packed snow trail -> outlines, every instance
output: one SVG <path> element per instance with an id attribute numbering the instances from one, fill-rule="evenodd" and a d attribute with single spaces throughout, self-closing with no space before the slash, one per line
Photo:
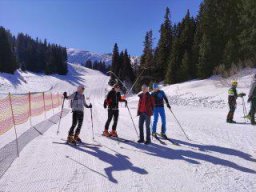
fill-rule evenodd
<path id="1" fill-rule="evenodd" d="M 192 105 L 184 106 L 173 105 L 174 112 L 192 141 L 187 141 L 171 114 L 167 110 L 167 134 L 181 145 L 176 146 L 165 140 L 167 145 L 163 145 L 155 140 L 148 146 L 136 143 L 137 137 L 126 108 L 121 107 L 119 121 L 117 130 L 120 137 L 130 140 L 130 142 L 115 141 L 101 136 L 107 116 L 107 111 L 102 107 L 107 87 L 108 78 L 100 73 L 88 69 L 80 79 L 87 85 L 85 94 L 88 98 L 87 102 L 91 102 L 93 106 L 95 141 L 92 140 L 90 110 L 86 109 L 81 137 L 88 145 L 75 147 L 67 145 L 62 139 L 66 139 L 68 131 L 71 125 L 71 113 L 62 119 L 60 133 L 56 136 L 57 125 L 51 128 L 43 135 L 38 137 L 26 146 L 7 172 L 0 180 L 0 191 L 32 191 L 59 191 L 72 192 L 95 191 L 99 192 L 106 191 L 112 192 L 119 191 L 167 192 L 171 191 L 184 192 L 216 191 L 231 192 L 256 191 L 256 145 L 255 140 L 256 128 L 248 124 L 241 124 L 231 125 L 225 123 L 227 109 L 201 107 Z M 129 104 L 134 119 L 137 124 L 136 112 L 138 97 L 129 97 Z M 242 109 L 236 112 L 236 119 L 242 122 Z M 172 99 L 176 98 L 167 88 L 166 92 Z M 68 101 L 65 108 L 69 107 Z"/>

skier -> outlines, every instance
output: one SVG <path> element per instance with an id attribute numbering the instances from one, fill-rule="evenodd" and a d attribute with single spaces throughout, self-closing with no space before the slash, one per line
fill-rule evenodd
<path id="1" fill-rule="evenodd" d="M 154 117 L 152 131 L 152 135 L 153 137 L 157 137 L 156 131 L 157 127 L 158 119 L 160 113 L 161 121 L 162 119 L 162 124 L 161 137 L 164 137 L 162 138 L 167 139 L 166 132 L 166 117 L 164 107 L 164 99 L 166 103 L 168 108 L 171 109 L 171 107 L 169 103 L 165 93 L 161 90 L 159 89 L 159 85 L 155 83 L 153 85 L 153 91 L 152 96 L 154 99 L 154 108 L 153 113 Z"/>
<path id="2" fill-rule="evenodd" d="M 149 89 L 147 85 L 143 85 L 142 88 L 142 92 L 139 96 L 140 100 L 139 98 L 138 109 L 139 122 L 140 140 L 139 138 L 138 143 L 145 143 L 146 145 L 151 143 L 150 134 L 150 125 L 151 117 L 153 114 L 153 105 L 154 107 L 153 99 L 150 94 L 149 91 Z M 146 141 L 144 141 L 144 133 L 143 126 L 145 122 L 146 124 Z"/>
<path id="3" fill-rule="evenodd" d="M 81 143 L 82 141 L 79 136 L 81 129 L 83 121 L 84 115 L 84 107 L 88 108 L 92 108 L 92 104 L 88 105 L 86 103 L 84 94 L 84 89 L 85 89 L 83 85 L 79 85 L 81 86 L 78 86 L 77 91 L 72 94 L 72 95 L 69 96 L 68 97 L 66 92 L 63 93 L 65 99 L 70 99 L 71 101 L 71 106 L 73 115 L 72 118 L 72 125 L 69 131 L 68 135 L 67 142 L 72 144 Z M 75 136 L 74 134 L 74 130 L 77 125 L 77 127 L 75 132 Z"/>
<path id="4" fill-rule="evenodd" d="M 248 102 L 251 102 L 251 108 L 249 114 L 251 120 L 251 124 L 254 125 L 256 125 L 255 119 L 256 105 L 256 73 L 255 75 L 252 82 L 250 90 L 248 97 Z"/>
<path id="5" fill-rule="evenodd" d="M 120 87 L 118 84 L 115 84 L 112 89 L 107 95 L 107 97 L 104 102 L 104 106 L 105 110 L 108 106 L 108 118 L 105 125 L 105 129 L 103 133 L 103 136 L 110 137 L 118 137 L 116 130 L 117 125 L 118 121 L 119 113 L 119 102 L 125 102 L 125 106 L 127 106 L 127 100 L 121 98 Z M 112 130 L 109 134 L 109 126 L 112 119 L 113 118 L 114 118 L 114 122 L 112 128 Z"/>
<path id="6" fill-rule="evenodd" d="M 227 117 L 227 123 L 237 123 L 233 120 L 235 109 L 236 111 L 236 106 L 237 102 L 236 101 L 238 97 L 242 97 L 246 95 L 243 93 L 237 94 L 237 90 L 236 90 L 238 83 L 237 81 L 233 81 L 231 82 L 232 86 L 228 91 L 228 99 L 229 109 L 230 109 L 228 114 Z"/>

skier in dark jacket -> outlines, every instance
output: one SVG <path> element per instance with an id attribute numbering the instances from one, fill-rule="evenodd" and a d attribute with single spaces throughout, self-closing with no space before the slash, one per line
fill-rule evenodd
<path id="1" fill-rule="evenodd" d="M 164 101 L 165 101 L 168 108 L 170 109 L 171 107 L 165 94 L 164 91 L 160 90 L 158 84 L 154 83 L 153 86 L 153 91 L 152 96 L 154 99 L 154 111 L 153 109 L 154 118 L 152 130 L 152 135 L 153 137 L 157 137 L 157 136 L 156 132 L 159 115 L 160 115 L 162 121 L 162 125 L 161 136 L 166 139 L 167 139 L 166 132 L 166 117 L 164 107 Z"/>
<path id="2" fill-rule="evenodd" d="M 142 88 L 142 92 L 139 96 L 140 100 L 139 98 L 138 109 L 139 122 L 140 140 L 139 138 L 138 143 L 142 143 L 149 144 L 151 143 L 150 134 L 150 127 L 151 117 L 153 114 L 153 110 L 154 102 L 149 92 L 149 89 L 147 85 L 143 85 Z M 144 122 L 146 125 L 146 142 L 144 139 L 144 132 L 143 128 Z"/>
<path id="3" fill-rule="evenodd" d="M 243 93 L 238 94 L 236 89 L 238 84 L 238 82 L 236 81 L 232 81 L 232 86 L 228 91 L 228 99 L 229 109 L 230 109 L 228 114 L 227 117 L 227 123 L 237 123 L 233 120 L 234 114 L 234 113 L 236 109 L 237 102 L 236 101 L 238 97 L 242 97 L 246 95 Z"/>
<path id="4" fill-rule="evenodd" d="M 251 85 L 250 91 L 248 97 L 248 102 L 251 102 L 251 108 L 249 113 L 251 121 L 252 126 L 253 125 L 256 125 L 255 119 L 256 105 L 256 76 L 255 74 L 253 81 Z"/>
<path id="5" fill-rule="evenodd" d="M 92 105 L 87 105 L 85 99 L 84 93 L 84 89 L 85 89 L 83 85 L 81 85 L 76 89 L 78 90 L 68 97 L 66 92 L 63 93 L 65 99 L 70 99 L 71 101 L 71 106 L 73 115 L 72 118 L 72 125 L 69 131 L 67 140 L 68 142 L 69 143 L 76 144 L 76 142 L 82 142 L 79 136 L 81 129 L 83 121 L 84 115 L 84 107 L 88 108 L 92 108 Z M 77 127 L 75 131 L 75 136 L 74 134 L 74 130 L 77 125 Z"/>
<path id="6" fill-rule="evenodd" d="M 107 97 L 104 102 L 104 108 L 108 108 L 108 118 L 105 125 L 105 129 L 103 133 L 104 136 L 109 137 L 118 137 L 116 130 L 117 125 L 118 121 L 119 113 L 119 102 L 125 102 L 125 103 L 127 107 L 127 101 L 121 97 L 120 88 L 121 87 L 117 84 L 113 86 L 112 90 L 108 93 Z M 112 119 L 113 118 L 114 118 L 114 122 L 112 127 L 112 131 L 111 132 L 107 131 L 109 130 L 109 126 Z"/>

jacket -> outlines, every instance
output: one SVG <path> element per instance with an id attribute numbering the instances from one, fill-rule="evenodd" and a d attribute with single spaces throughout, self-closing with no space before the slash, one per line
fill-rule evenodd
<path id="1" fill-rule="evenodd" d="M 154 107 L 164 107 L 164 99 L 165 101 L 168 106 L 169 104 L 168 100 L 167 98 L 164 92 L 165 91 L 160 90 L 159 91 L 152 93 L 152 97 L 154 98 Z"/>
<path id="2" fill-rule="evenodd" d="M 256 98 L 256 80 L 254 80 L 251 85 L 250 91 L 248 97 L 248 98 L 252 98 L 250 99 L 255 98 Z"/>
<path id="3" fill-rule="evenodd" d="M 108 109 L 112 109 L 117 110 L 119 107 L 119 102 L 126 102 L 126 100 L 121 98 L 121 96 L 120 92 L 116 92 L 113 88 L 108 94 L 104 102 L 104 107 L 107 107 L 108 105 Z"/>
<path id="4" fill-rule="evenodd" d="M 68 97 L 68 99 L 72 100 L 71 101 L 71 105 L 72 111 L 79 111 L 83 112 L 84 111 L 84 107 L 88 108 L 90 107 L 86 104 L 85 97 L 83 94 L 79 94 L 78 92 L 74 92 L 73 94 Z"/>
<path id="5" fill-rule="evenodd" d="M 152 116 L 153 114 L 154 101 L 153 98 L 149 93 L 148 91 L 146 94 L 146 113 L 148 116 Z M 142 92 L 139 96 L 140 100 L 139 98 L 138 109 L 138 110 L 137 114 L 140 115 L 140 111 L 139 110 L 142 104 L 143 93 Z"/>

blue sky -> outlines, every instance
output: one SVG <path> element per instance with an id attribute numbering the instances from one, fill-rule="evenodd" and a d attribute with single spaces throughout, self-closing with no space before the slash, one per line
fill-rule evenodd
<path id="1" fill-rule="evenodd" d="M 141 55 L 143 47 L 143 42 L 146 31 L 152 29 L 155 39 L 155 46 L 159 35 L 158 31 L 163 20 L 165 9 L 168 5 L 171 11 L 171 19 L 173 23 L 182 20 L 188 8 L 193 16 L 197 15 L 200 4 L 202 0 L 0 0 L 0 25 L 8 29 L 15 35 L 20 32 L 26 33 L 34 37 L 38 37 L 42 39 L 46 38 L 50 42 L 60 44 L 69 48 L 77 48 L 102 53 L 108 53 L 112 51 L 113 45 L 116 41 L 121 49 L 127 48 L 131 55 Z"/>

